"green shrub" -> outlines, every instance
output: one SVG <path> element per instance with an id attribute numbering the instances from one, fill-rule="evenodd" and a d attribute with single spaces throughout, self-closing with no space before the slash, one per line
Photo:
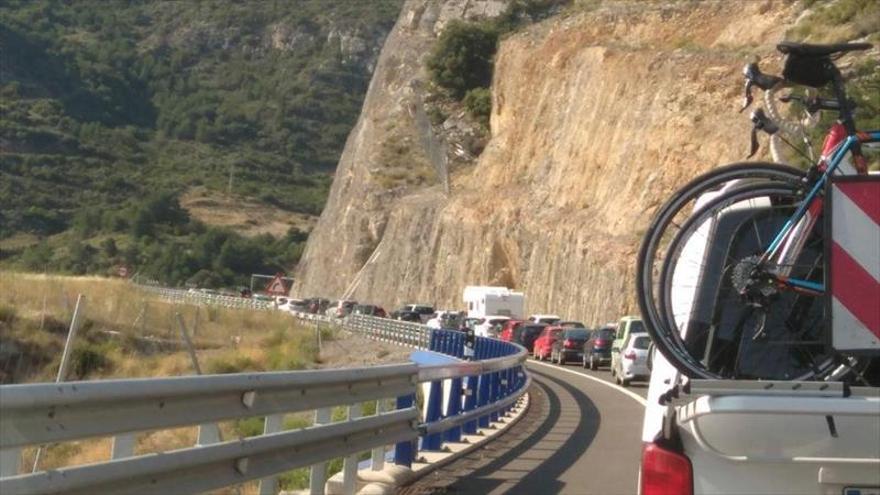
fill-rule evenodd
<path id="1" fill-rule="evenodd" d="M 112 367 L 112 363 L 107 354 L 109 349 L 105 346 L 92 344 L 83 344 L 75 347 L 71 355 L 70 374 L 68 378 L 83 379 L 94 373 L 107 370 Z"/>
<path id="2" fill-rule="evenodd" d="M 205 372 L 209 374 L 220 374 L 239 373 L 253 371 L 263 371 L 262 366 L 249 357 L 236 355 L 224 356 L 212 358 L 206 363 Z"/>
<path id="3" fill-rule="evenodd" d="M 492 98 L 491 91 L 487 88 L 476 88 L 468 91 L 465 95 L 463 102 L 466 108 L 471 115 L 488 128 L 492 105 Z"/>
<path id="4" fill-rule="evenodd" d="M 15 320 L 17 316 L 17 312 L 15 307 L 6 305 L 0 305 L 0 322 L 10 326 Z"/>
<path id="5" fill-rule="evenodd" d="M 445 28 L 427 62 L 428 69 L 435 84 L 447 90 L 457 99 L 462 98 L 469 90 L 480 87 L 488 87 L 491 82 L 493 67 L 493 58 L 497 49 L 498 31 L 492 23 L 469 23 L 454 21 Z"/>
<path id="6" fill-rule="evenodd" d="M 264 417 L 251 417 L 249 418 L 241 419 L 234 421 L 234 432 L 240 437 L 250 437 L 260 435 L 264 432 Z"/>

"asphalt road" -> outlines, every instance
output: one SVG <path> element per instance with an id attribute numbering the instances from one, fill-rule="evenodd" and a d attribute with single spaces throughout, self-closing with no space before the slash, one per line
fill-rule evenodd
<path id="1" fill-rule="evenodd" d="M 641 428 L 647 383 L 634 383 L 628 394 L 614 384 L 607 370 L 594 372 L 571 365 L 563 367 L 530 361 L 528 366 L 533 378 L 530 407 L 519 423 L 487 445 L 429 474 L 403 490 L 403 494 L 553 494 L 598 494 L 607 495 L 636 493 L 641 443 Z"/>

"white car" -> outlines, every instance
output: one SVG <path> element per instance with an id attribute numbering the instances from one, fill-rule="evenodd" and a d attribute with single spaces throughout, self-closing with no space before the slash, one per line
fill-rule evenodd
<path id="1" fill-rule="evenodd" d="M 786 381 L 765 379 L 707 380 L 687 378 L 661 352 L 654 352 L 642 432 L 642 456 L 639 475 L 641 495 L 684 493 L 696 495 L 749 494 L 801 494 L 870 495 L 880 494 L 880 394 L 875 387 L 860 387 L 832 381 Z M 687 264 L 687 260 L 700 260 L 718 244 L 731 245 L 729 238 L 717 241 L 718 234 L 693 236 L 683 248 L 680 255 L 682 269 L 673 276 L 671 301 L 678 325 L 684 341 L 693 327 L 686 320 L 699 313 L 703 292 L 715 293 L 717 285 L 700 283 L 703 274 L 701 262 Z M 790 366 L 796 371 L 797 359 L 780 362 L 759 355 L 755 362 Z M 706 304 L 708 311 L 716 311 L 716 304 Z M 751 207 L 760 208 L 770 205 L 752 203 Z M 755 224 L 747 224 L 749 229 L 757 228 Z"/>
<path id="2" fill-rule="evenodd" d="M 541 323 L 549 325 L 553 325 L 561 321 L 561 317 L 557 315 L 553 314 L 533 314 L 527 320 L 533 323 Z"/>
<path id="3" fill-rule="evenodd" d="M 443 320 L 451 315 L 455 315 L 459 314 L 459 311 L 451 310 L 438 310 L 427 320 L 426 325 L 427 327 L 435 329 L 443 329 Z"/>
<path id="4" fill-rule="evenodd" d="M 618 383 L 625 387 L 629 385 L 632 380 L 640 380 L 647 379 L 650 375 L 650 371 L 647 365 L 648 351 L 650 344 L 650 338 L 647 334 L 641 333 L 630 334 L 624 343 L 620 351 L 620 358 L 612 369 L 612 374 Z"/>
<path id="5" fill-rule="evenodd" d="M 474 327 L 475 335 L 483 337 L 490 337 L 494 338 L 498 336 L 498 332 L 501 326 L 507 321 L 511 319 L 509 316 L 504 316 L 496 315 L 494 316 L 487 316 L 478 324 Z"/>

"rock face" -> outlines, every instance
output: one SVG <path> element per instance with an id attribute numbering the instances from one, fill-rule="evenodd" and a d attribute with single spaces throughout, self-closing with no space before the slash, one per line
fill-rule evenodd
<path id="1" fill-rule="evenodd" d="M 525 291 L 527 312 L 552 312 L 595 324 L 636 312 L 634 281 L 637 246 L 654 211 L 674 189 L 703 170 L 744 158 L 748 144 L 749 120 L 737 112 L 742 90 L 740 70 L 750 54 L 773 56 L 773 45 L 780 40 L 796 6 L 791 2 L 714 2 L 658 4 L 607 2 L 594 10 L 555 17 L 505 39 L 496 58 L 490 142 L 474 166 L 453 173 L 447 194 L 437 173 L 431 179 L 387 188 L 375 180 L 385 142 L 408 138 L 407 158 L 411 164 L 429 162 L 417 126 L 418 84 L 425 76 L 418 62 L 431 45 L 442 14 L 461 2 L 409 2 L 383 50 L 358 124 L 349 138 L 327 206 L 306 248 L 293 293 L 304 296 L 350 297 L 391 307 L 403 302 L 429 302 L 441 307 L 460 307 L 465 285 L 504 285 Z M 777 72 L 773 59 L 762 64 Z"/>

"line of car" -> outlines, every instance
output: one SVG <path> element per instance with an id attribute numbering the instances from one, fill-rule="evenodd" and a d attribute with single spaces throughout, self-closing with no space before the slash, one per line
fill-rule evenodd
<path id="1" fill-rule="evenodd" d="M 465 311 L 447 310 L 435 310 L 433 306 L 426 304 L 406 304 L 389 314 L 381 306 L 348 300 L 332 301 L 320 298 L 299 299 L 280 297 L 276 299 L 277 308 L 282 310 L 324 314 L 340 318 L 353 314 L 360 314 L 426 324 L 430 328 L 443 329 L 472 330 L 476 336 L 493 337 L 522 344 L 534 359 L 564 365 L 573 362 L 592 370 L 607 366 L 618 383 L 627 387 L 633 380 L 648 380 L 650 373 L 648 362 L 650 340 L 639 317 L 625 316 L 617 322 L 589 328 L 579 321 L 565 320 L 554 314 L 535 314 L 524 320 L 502 315 L 479 317 L 467 317 Z"/>
<path id="2" fill-rule="evenodd" d="M 610 323 L 591 329 L 576 321 L 564 321 L 552 315 L 534 315 L 528 320 L 508 320 L 499 328 L 498 337 L 502 340 L 512 341 L 523 345 L 530 353 L 533 359 L 541 361 L 550 360 L 550 362 L 561 366 L 573 362 L 580 364 L 584 368 L 595 370 L 607 366 L 619 385 L 628 386 L 633 380 L 647 380 L 650 375 L 648 359 L 650 349 L 650 340 L 639 317 L 625 316 L 616 323 Z"/>

